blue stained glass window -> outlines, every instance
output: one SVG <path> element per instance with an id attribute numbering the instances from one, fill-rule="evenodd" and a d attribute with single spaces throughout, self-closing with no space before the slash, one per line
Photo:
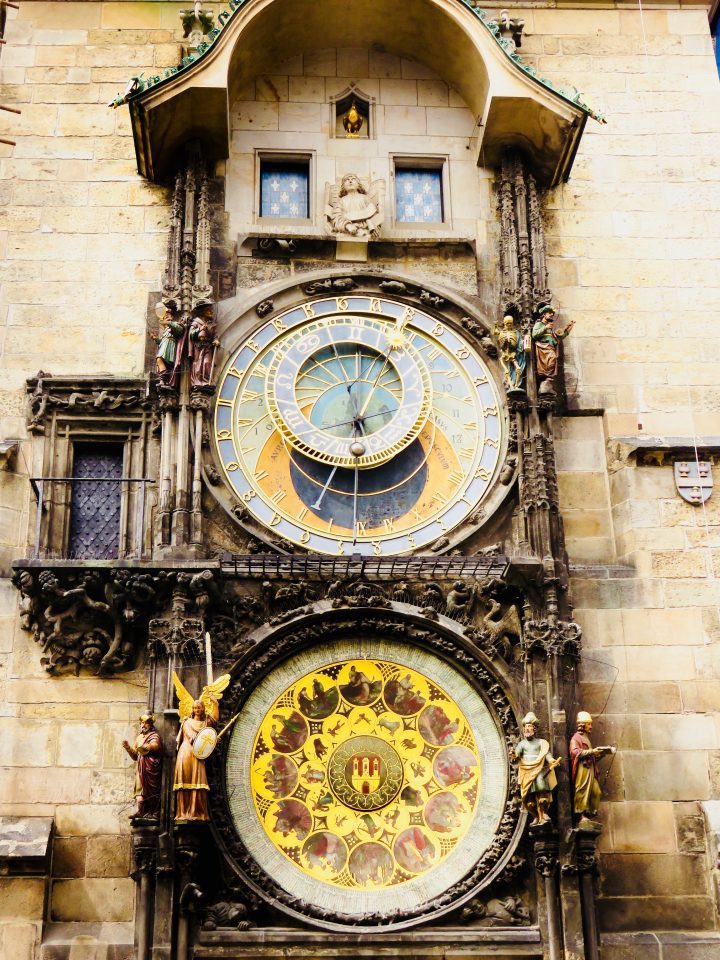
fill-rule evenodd
<path id="1" fill-rule="evenodd" d="M 401 168 L 395 169 L 396 211 L 396 222 L 438 223 L 443 222 L 442 168 Z"/>
<path id="2" fill-rule="evenodd" d="M 301 162 L 262 161 L 260 176 L 260 216 L 274 218 L 309 219 L 309 164 Z"/>

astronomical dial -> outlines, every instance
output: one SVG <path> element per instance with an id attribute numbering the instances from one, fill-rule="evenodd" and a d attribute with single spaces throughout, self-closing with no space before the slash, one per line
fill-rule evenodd
<path id="1" fill-rule="evenodd" d="M 266 397 L 269 411 L 275 426 L 295 450 L 315 460 L 341 467 L 363 469 L 373 467 L 392 458 L 416 438 L 426 423 L 431 409 L 432 389 L 431 377 L 419 354 L 394 330 L 389 333 L 387 323 L 367 318 L 339 317 L 331 327 L 324 318 L 297 329 L 279 344 L 267 378 Z"/>
<path id="2" fill-rule="evenodd" d="M 221 377 L 215 412 L 215 438 L 218 456 L 233 491 L 252 516 L 279 536 L 315 552 L 336 555 L 394 555 L 428 546 L 465 519 L 485 497 L 496 474 L 503 444 L 503 426 L 497 387 L 482 358 L 458 333 L 424 312 L 389 299 L 360 295 L 315 299 L 276 316 L 239 345 Z"/>

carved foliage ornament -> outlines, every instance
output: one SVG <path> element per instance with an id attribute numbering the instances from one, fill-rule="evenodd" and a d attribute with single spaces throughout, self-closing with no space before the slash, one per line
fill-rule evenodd
<path id="1" fill-rule="evenodd" d="M 99 675 L 109 675 L 133 669 L 146 634 L 144 628 L 149 618 L 170 602 L 173 611 L 164 619 L 154 619 L 149 622 L 149 640 L 167 651 L 201 636 L 205 613 L 214 588 L 212 571 L 205 571 L 195 574 L 171 571 L 140 572 L 122 569 L 103 569 L 63 568 L 38 570 L 23 568 L 14 573 L 13 582 L 20 593 L 20 619 L 22 628 L 32 633 L 43 652 L 41 662 L 49 674 L 55 675 L 87 668 Z"/>

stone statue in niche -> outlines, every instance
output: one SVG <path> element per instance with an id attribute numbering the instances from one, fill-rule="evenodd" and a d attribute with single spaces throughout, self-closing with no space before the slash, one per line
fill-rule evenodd
<path id="1" fill-rule="evenodd" d="M 384 180 L 369 181 L 349 172 L 333 184 L 328 184 L 326 188 L 326 224 L 328 232 L 334 235 L 362 239 L 377 239 L 384 217 Z"/>
<path id="2" fill-rule="evenodd" d="M 508 392 L 524 392 L 524 382 L 527 363 L 527 354 L 529 350 L 529 344 L 515 325 L 515 317 L 509 313 L 505 313 L 501 326 L 497 324 L 493 330 L 499 353 L 499 357 L 503 371 L 503 382 Z"/>
<path id="3" fill-rule="evenodd" d="M 592 716 L 583 710 L 577 714 L 577 731 L 571 739 L 569 748 L 573 786 L 573 805 L 574 813 L 579 816 L 578 828 L 599 831 L 601 825 L 594 820 L 598 813 L 602 792 L 599 780 L 598 760 L 603 756 L 616 754 L 615 746 L 603 746 L 593 747 L 589 737 L 592 729 Z"/>
<path id="4" fill-rule="evenodd" d="M 122 741 L 122 746 L 136 764 L 135 794 L 137 809 L 135 816 L 145 819 L 158 819 L 160 811 L 162 760 L 162 741 L 154 725 L 154 718 L 152 714 L 146 713 L 139 718 L 140 732 L 132 745 L 126 740 Z"/>
<path id="5" fill-rule="evenodd" d="M 557 371 L 559 348 L 559 342 L 567 337 L 574 325 L 574 321 L 570 321 L 564 328 L 555 329 L 554 324 L 556 317 L 556 312 L 550 304 L 543 304 L 538 308 L 536 321 L 532 328 L 531 337 L 535 346 L 536 368 L 538 376 L 541 380 L 538 393 L 543 394 L 554 394 L 555 390 L 554 383 Z"/>
<path id="6" fill-rule="evenodd" d="M 531 829 L 550 825 L 551 821 L 548 812 L 552 799 L 552 793 L 558 784 L 554 769 L 561 761 L 552 757 L 548 741 L 536 736 L 539 725 L 539 719 L 531 711 L 523 719 L 523 738 L 515 745 L 514 758 L 518 764 L 518 774 L 522 803 L 533 818 L 530 824 Z"/>
<path id="7" fill-rule="evenodd" d="M 189 329 L 190 386 L 194 388 L 198 387 L 204 388 L 212 386 L 212 380 L 215 356 L 219 342 L 216 338 L 217 325 L 214 316 L 214 306 L 212 301 L 206 299 L 198 302 L 194 309 L 194 316 Z"/>

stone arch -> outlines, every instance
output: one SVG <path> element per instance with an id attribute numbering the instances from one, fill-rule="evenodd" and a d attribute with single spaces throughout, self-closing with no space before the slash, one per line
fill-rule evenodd
<path id="1" fill-rule="evenodd" d="M 361 1 L 350 7 L 341 0 L 327 0 L 320 5 L 308 0 L 279 4 L 279 0 L 249 0 L 226 15 L 225 24 L 198 58 L 188 58 L 181 68 L 154 79 L 131 97 L 130 104 L 140 172 L 152 179 L 162 179 L 172 172 L 180 146 L 194 138 L 202 142 L 210 159 L 226 158 L 229 150 L 228 108 L 246 80 L 272 72 L 272 64 L 295 53 L 330 46 L 366 46 L 420 59 L 459 92 L 478 121 L 475 151 L 484 165 L 495 165 L 501 151 L 508 146 L 520 147 L 531 156 L 541 178 L 550 184 L 567 177 L 589 109 L 538 79 L 492 31 L 479 12 L 459 0 L 408 0 L 399 17 L 391 0 Z"/>

